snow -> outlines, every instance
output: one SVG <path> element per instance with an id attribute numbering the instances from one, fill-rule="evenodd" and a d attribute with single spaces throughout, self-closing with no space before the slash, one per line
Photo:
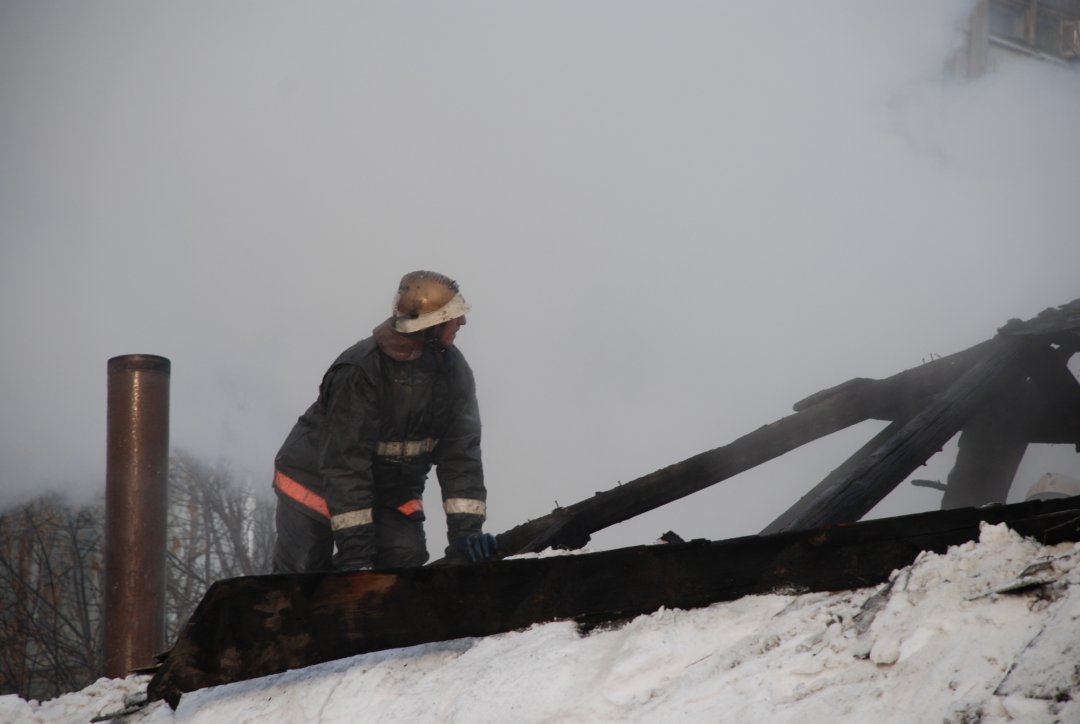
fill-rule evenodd
<path id="1" fill-rule="evenodd" d="M 924 553 L 881 586 L 842 592 L 752 596 L 695 610 L 664 610 L 582 636 L 571 622 L 557 622 L 503 635 L 438 643 L 368 654 L 272 676 L 185 694 L 175 712 L 159 701 L 127 719 L 133 722 L 305 722 L 333 724 L 357 721 L 404 722 L 794 722 L 856 721 L 893 722 L 1080 722 L 1080 544 L 1041 545 L 999 525 L 983 525 L 979 541 L 957 546 L 942 555 Z M 99 681 L 82 691 L 39 704 L 10 696 L 0 698 L 0 721 L 52 723 L 81 722 L 123 706 L 124 697 L 142 689 L 146 676 Z"/>

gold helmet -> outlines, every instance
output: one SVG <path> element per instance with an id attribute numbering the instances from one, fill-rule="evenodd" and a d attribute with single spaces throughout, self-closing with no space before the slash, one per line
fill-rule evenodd
<path id="1" fill-rule="evenodd" d="M 419 331 L 463 316 L 471 309 L 460 294 L 457 283 L 444 275 L 430 271 L 414 271 L 403 276 L 394 300 L 393 311 L 394 328 L 399 332 L 408 333 Z"/>

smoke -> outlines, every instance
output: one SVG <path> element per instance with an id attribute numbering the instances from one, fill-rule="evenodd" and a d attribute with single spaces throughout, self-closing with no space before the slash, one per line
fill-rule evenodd
<path id="1" fill-rule="evenodd" d="M 1005 322 L 1077 298 L 1075 214 L 1080 79 L 1074 70 L 1020 58 L 970 82 L 945 71 L 962 45 L 972 0 L 877 3 L 837 0 L 811 4 L 626 3 L 289 4 L 149 6 L 137 3 L 8 3 L 0 13 L 0 240 L 0 323 L 6 335 L 0 393 L 0 455 L 5 503 L 52 486 L 92 495 L 104 481 L 105 361 L 121 353 L 154 353 L 172 359 L 172 444 L 269 480 L 274 453 L 334 356 L 385 318 L 398 277 L 428 267 L 456 277 L 474 310 L 458 341 L 476 371 L 484 420 L 492 531 L 502 529 L 733 439 L 786 414 L 797 399 L 855 376 L 885 376 L 987 339 Z M 605 534 L 605 544 L 644 542 L 669 528 L 689 536 L 720 538 L 757 531 L 874 433 L 870 422 Z M 905 489 L 886 501 L 894 511 L 934 508 L 937 493 Z"/>

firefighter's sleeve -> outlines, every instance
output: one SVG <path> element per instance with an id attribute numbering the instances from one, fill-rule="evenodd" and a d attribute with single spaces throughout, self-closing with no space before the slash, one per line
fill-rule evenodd
<path id="1" fill-rule="evenodd" d="M 486 495 L 481 456 L 481 425 L 472 372 L 465 366 L 463 377 L 463 394 L 456 403 L 452 423 L 434 451 L 436 468 L 448 525 L 448 539 L 451 544 L 469 534 L 481 531 L 486 517 Z"/>
<path id="2" fill-rule="evenodd" d="M 326 427 L 319 459 L 320 473 L 324 480 L 331 527 L 337 551 L 334 557 L 334 567 L 340 569 L 357 569 L 371 566 L 375 553 L 375 538 L 373 520 L 374 483 L 372 465 L 378 433 L 378 396 L 374 385 L 361 369 L 353 366 L 342 366 L 328 375 Z"/>

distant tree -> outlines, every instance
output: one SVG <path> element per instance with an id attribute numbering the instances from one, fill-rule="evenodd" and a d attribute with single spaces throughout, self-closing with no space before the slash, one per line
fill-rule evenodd
<path id="1" fill-rule="evenodd" d="M 169 479 L 169 526 L 167 538 L 167 566 L 166 627 L 168 639 L 172 640 L 211 584 L 219 579 L 270 572 L 275 532 L 273 503 L 265 496 L 260 496 L 249 482 L 237 482 L 228 467 L 222 464 L 210 465 L 189 454 L 177 452 L 171 457 Z"/>
<path id="2" fill-rule="evenodd" d="M 102 675 L 104 554 L 104 503 L 73 507 L 57 494 L 50 494 L 0 514 L 0 694 L 16 693 L 25 698 L 42 700 L 82 688 Z M 170 457 L 166 574 L 166 638 L 170 643 L 215 579 L 270 572 L 274 533 L 274 503 L 259 494 L 249 481 L 238 481 L 225 463 L 210 465 L 189 454 L 177 451 Z"/>
<path id="3" fill-rule="evenodd" d="M 0 517 L 0 693 L 16 692 L 42 700 L 85 685 L 101 674 L 99 656 L 102 627 L 103 574 L 102 535 L 103 508 L 99 505 L 71 508 L 58 495 L 47 495 Z"/>

